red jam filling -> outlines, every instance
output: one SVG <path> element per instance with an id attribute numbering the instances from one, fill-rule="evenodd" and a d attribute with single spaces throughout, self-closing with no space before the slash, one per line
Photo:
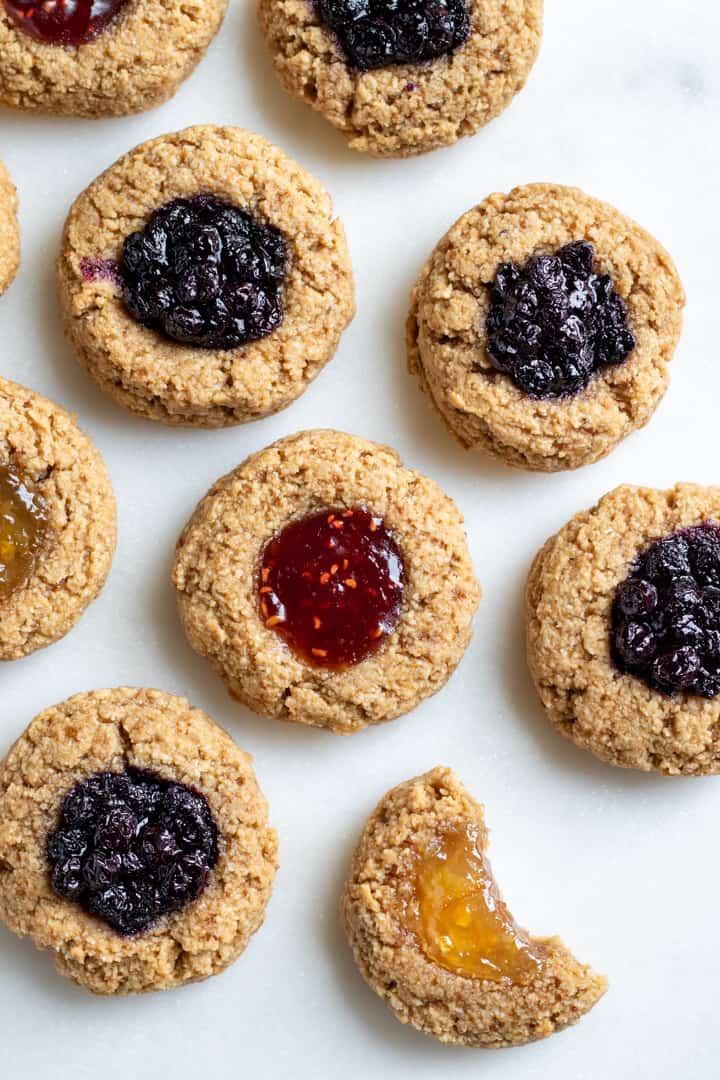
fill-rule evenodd
<path id="1" fill-rule="evenodd" d="M 365 659 L 377 651 L 383 641 L 396 627 L 403 598 L 404 566 L 400 550 L 382 519 L 365 508 L 357 507 L 351 509 L 330 509 L 291 523 L 267 544 L 262 556 L 259 581 L 260 612 L 266 626 L 273 629 L 299 658 L 313 666 L 336 670 L 342 670 Z"/>
<path id="2" fill-rule="evenodd" d="M 5 0 L 5 6 L 11 18 L 25 33 L 42 43 L 71 46 L 79 46 L 90 42 L 104 30 L 129 0 Z"/>

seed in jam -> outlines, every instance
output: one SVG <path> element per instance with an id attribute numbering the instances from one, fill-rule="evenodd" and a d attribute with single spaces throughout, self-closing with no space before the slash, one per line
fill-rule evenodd
<path id="1" fill-rule="evenodd" d="M 413 933 L 427 957 L 444 968 L 464 976 L 498 981 L 507 979 L 514 983 L 525 983 L 542 970 L 545 959 L 545 950 L 517 926 L 500 895 L 487 861 L 482 853 L 477 826 L 469 824 L 440 834 L 425 853 L 416 859 L 411 877 L 402 885 L 403 917 L 406 928 Z"/>
<path id="2" fill-rule="evenodd" d="M 32 574 L 46 539 L 48 526 L 47 508 L 42 500 L 11 467 L 0 465 L 0 601 L 7 598 L 17 589 L 26 584 Z"/>
<path id="3" fill-rule="evenodd" d="M 129 0 L 5 0 L 5 7 L 13 22 L 28 35 L 45 44 L 69 46 L 80 46 L 94 40 L 108 25 Z"/>
<path id="4" fill-rule="evenodd" d="M 329 509 L 291 523 L 267 544 L 262 556 L 258 583 L 260 612 L 266 626 L 274 630 L 298 657 L 313 666 L 336 670 L 342 670 L 371 656 L 395 628 L 399 617 L 404 592 L 404 562 L 398 546 L 381 518 L 366 508 L 356 507 L 351 509 Z"/>

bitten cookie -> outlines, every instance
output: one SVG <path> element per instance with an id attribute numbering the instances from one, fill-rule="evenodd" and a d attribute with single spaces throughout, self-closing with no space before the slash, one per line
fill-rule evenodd
<path id="1" fill-rule="evenodd" d="M 261 137 L 236 128 L 204 126 L 157 138 L 134 149 L 103 174 L 75 201 L 66 224 L 58 267 L 60 295 L 67 336 L 85 369 L 114 401 L 149 419 L 179 425 L 218 427 L 259 419 L 286 407 L 305 390 L 335 352 L 341 334 L 354 315 L 354 286 L 343 226 L 334 214 L 329 196 L 306 171 Z"/>
<path id="2" fill-rule="evenodd" d="M 0 103 L 14 108 L 56 114 L 96 117 L 132 114 L 156 107 L 171 97 L 200 61 L 223 21 L 228 0 L 105 0 L 101 3 L 70 3 L 60 0 L 38 3 L 34 0 L 5 0 L 0 6 Z"/>
<path id="3" fill-rule="evenodd" d="M 18 270 L 20 259 L 20 237 L 17 213 L 18 207 L 18 199 L 16 190 L 4 165 L 0 160 L 0 295 L 4 293 L 12 282 Z"/>
<path id="4" fill-rule="evenodd" d="M 283 439 L 253 456 L 217 483 L 199 505 L 178 541 L 173 574 L 181 617 L 193 649 L 207 658 L 237 699 L 264 716 L 293 721 L 348 734 L 404 714 L 443 686 L 460 660 L 471 637 L 471 622 L 479 597 L 460 514 L 452 501 L 431 481 L 402 466 L 395 451 L 337 431 L 307 431 Z"/>
<path id="5" fill-rule="evenodd" d="M 351 148 L 380 156 L 404 157 L 430 151 L 473 134 L 504 110 L 524 85 L 538 52 L 542 30 L 543 0 L 407 0 L 399 5 L 389 0 L 259 0 L 260 25 L 271 50 L 274 66 L 284 88 L 322 113 L 348 141 Z"/>
<path id="6" fill-rule="evenodd" d="M 621 485 L 590 510 L 577 515 L 547 542 L 535 560 L 527 584 L 528 655 L 531 672 L 549 719 L 562 734 L 612 765 L 673 774 L 702 775 L 720 771 L 720 490 L 682 483 L 667 491 Z"/>
<path id="7" fill-rule="evenodd" d="M 613 208 L 574 189 L 550 184 L 535 184 L 492 196 L 460 218 L 438 245 L 422 271 L 412 295 L 407 331 L 409 365 L 450 431 L 465 448 L 484 451 L 514 467 L 551 472 L 579 467 L 601 459 L 628 435 L 648 422 L 668 386 L 668 366 L 680 335 L 685 294 L 671 258 L 649 234 Z"/>
<path id="8" fill-rule="evenodd" d="M 277 838 L 267 822 L 267 807 L 251 767 L 251 759 L 206 715 L 180 698 L 155 690 L 122 688 L 77 695 L 37 716 L 0 765 L 0 915 L 14 933 L 30 936 L 38 948 L 50 950 L 59 971 L 95 994 L 121 994 L 168 989 L 217 974 L 236 960 L 262 923 L 277 864 Z"/>
<path id="9" fill-rule="evenodd" d="M 444 1042 L 476 1047 L 499 1048 L 533 1042 L 573 1024 L 593 1007 L 606 990 L 606 980 L 578 962 L 558 938 L 535 939 L 517 926 L 500 896 L 484 854 L 489 844 L 482 806 L 473 800 L 448 768 L 436 768 L 389 791 L 372 814 L 355 851 L 341 903 L 342 920 L 359 969 L 369 985 L 391 1008 L 398 1019 Z"/>
<path id="10" fill-rule="evenodd" d="M 100 592 L 108 574 L 116 542 L 115 501 L 111 482 L 97 448 L 77 427 L 72 417 L 57 405 L 19 385 L 0 378 L 0 660 L 16 660 L 65 636 Z"/>

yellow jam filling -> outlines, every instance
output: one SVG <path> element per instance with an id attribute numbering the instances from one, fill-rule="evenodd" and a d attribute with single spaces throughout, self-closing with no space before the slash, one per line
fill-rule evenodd
<path id="1" fill-rule="evenodd" d="M 469 824 L 466 828 L 444 832 L 426 853 L 417 859 L 406 897 L 405 912 L 407 925 L 416 937 L 428 958 L 447 969 L 465 976 L 494 980 L 508 979 L 515 983 L 524 983 L 542 970 L 545 956 L 543 947 L 531 941 L 527 934 L 517 926 L 500 896 L 488 864 L 482 853 L 477 828 Z"/>
<path id="2" fill-rule="evenodd" d="M 20 476 L 9 466 L 0 466 L 0 600 L 5 599 L 28 581 L 34 569 L 37 558 L 46 540 L 48 524 L 47 510 L 42 500 L 32 492 Z"/>

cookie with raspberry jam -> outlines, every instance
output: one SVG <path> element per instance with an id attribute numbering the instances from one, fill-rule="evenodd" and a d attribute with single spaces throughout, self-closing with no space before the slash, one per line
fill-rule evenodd
<path id="1" fill-rule="evenodd" d="M 169 989 L 216 974 L 235 962 L 263 921 L 277 865 L 277 837 L 268 824 L 267 807 L 247 755 L 209 717 L 180 698 L 155 690 L 121 688 L 80 694 L 39 714 L 0 764 L 0 916 L 10 929 L 51 953 L 59 971 L 92 993 L 112 995 Z"/>
<path id="2" fill-rule="evenodd" d="M 25 388 L 0 378 L 0 660 L 16 660 L 50 644 L 67 634 L 103 587 L 110 568 L 116 540 L 115 500 L 111 482 L 98 450 L 65 410 Z"/>
<path id="3" fill-rule="evenodd" d="M 137 113 L 156 107 L 171 97 L 199 63 L 223 21 L 228 0 L 43 0 L 0 0 L 0 103 L 18 109 L 54 114 L 99 117 Z"/>
<path id="4" fill-rule="evenodd" d="M 58 267 L 60 294 L 67 336 L 84 367 L 111 399 L 144 417 L 175 425 L 220 427 L 258 419 L 286 407 L 302 393 L 332 357 L 342 333 L 354 315 L 354 285 L 343 225 L 334 214 L 330 198 L 315 179 L 264 138 L 236 128 L 204 126 L 157 138 L 132 150 L 101 176 L 76 200 L 67 220 Z"/>
<path id="5" fill-rule="evenodd" d="M 221 675 L 233 696 L 264 716 L 297 722 L 348 734 L 406 713 L 444 685 L 465 652 L 479 595 L 458 508 L 433 482 L 404 467 L 393 450 L 337 431 L 307 431 L 281 440 L 253 456 L 217 483 L 199 505 L 178 541 L 173 574 L 179 609 L 190 643 Z"/>
<path id="6" fill-rule="evenodd" d="M 612 765 L 684 775 L 720 774 L 720 488 L 680 484 L 666 491 L 630 486 L 617 487 L 588 511 L 578 514 L 547 542 L 535 560 L 527 584 L 528 656 L 531 671 L 546 713 L 560 733 Z"/>

